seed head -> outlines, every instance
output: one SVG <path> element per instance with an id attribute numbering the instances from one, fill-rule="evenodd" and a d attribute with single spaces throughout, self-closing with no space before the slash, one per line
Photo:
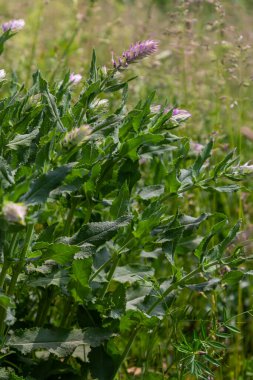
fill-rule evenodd
<path id="1" fill-rule="evenodd" d="M 112 63 L 115 69 L 117 69 L 117 70 L 126 68 L 130 64 L 134 63 L 156 52 L 158 48 L 158 41 L 152 40 L 147 40 L 145 41 L 136 43 L 133 45 L 131 45 L 129 49 L 123 52 L 121 56 L 116 60 L 112 56 Z"/>
<path id="2" fill-rule="evenodd" d="M 25 21 L 23 19 L 19 19 L 17 20 L 13 20 L 6 22 L 3 25 L 2 23 L 2 28 L 3 32 L 5 32 L 9 30 L 12 31 L 18 31 L 22 29 L 25 25 Z"/>
<path id="3" fill-rule="evenodd" d="M 7 202 L 6 202 L 3 207 L 2 211 L 5 218 L 8 222 L 17 223 L 24 225 L 25 225 L 25 218 L 27 211 L 27 206 L 21 203 Z"/>
<path id="4" fill-rule="evenodd" d="M 88 139 L 91 133 L 91 129 L 89 125 L 84 125 L 79 128 L 75 128 L 66 134 L 64 139 L 63 142 L 63 146 L 67 147 L 70 146 L 75 146 L 79 145 L 84 141 Z"/>
<path id="5" fill-rule="evenodd" d="M 70 76 L 69 81 L 70 79 L 71 84 L 75 85 L 79 83 L 81 81 L 82 77 L 82 75 L 78 74 L 71 73 Z"/>

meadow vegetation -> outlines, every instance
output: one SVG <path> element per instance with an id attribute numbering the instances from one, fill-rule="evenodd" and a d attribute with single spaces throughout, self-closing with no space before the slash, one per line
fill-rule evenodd
<path id="1" fill-rule="evenodd" d="M 253 4 L 250 0 L 96 0 L 14 1 L 4 2 L 0 0 L 3 31 L 0 37 L 0 203 L 0 243 L 1 261 L 0 284 L 0 379 L 39 379 L 158 380 L 162 379 L 181 380 L 249 380 L 253 378 L 252 259 L 252 205 L 253 83 L 253 34 L 251 27 Z M 8 20 L 25 20 L 25 26 L 20 22 L 5 24 Z"/>

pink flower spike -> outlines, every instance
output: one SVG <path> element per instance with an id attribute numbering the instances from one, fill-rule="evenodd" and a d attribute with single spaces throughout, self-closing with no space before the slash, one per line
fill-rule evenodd
<path id="1" fill-rule="evenodd" d="M 22 19 L 16 19 L 18 20 L 13 20 L 6 22 L 2 24 L 2 28 L 3 32 L 5 32 L 9 30 L 14 32 L 23 29 L 25 25 L 25 21 Z"/>
<path id="2" fill-rule="evenodd" d="M 122 69 L 127 68 L 129 64 L 135 63 L 136 61 L 141 60 L 146 57 L 156 52 L 158 48 L 158 41 L 152 40 L 146 40 L 146 41 L 135 43 L 136 44 L 130 46 L 128 50 L 123 52 L 121 56 L 116 60 L 113 57 L 112 62 L 112 63 L 115 69 L 119 70 Z"/>
<path id="3" fill-rule="evenodd" d="M 81 81 L 82 77 L 82 75 L 78 74 L 71 73 L 70 76 L 69 81 L 70 79 L 71 84 L 75 85 L 79 83 Z"/>

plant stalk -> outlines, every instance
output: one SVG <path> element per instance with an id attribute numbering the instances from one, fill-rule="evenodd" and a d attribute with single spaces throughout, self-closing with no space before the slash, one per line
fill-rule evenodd
<path id="1" fill-rule="evenodd" d="M 106 283 L 101 296 L 101 299 L 103 299 L 105 295 L 106 294 L 111 282 L 112 278 L 117 266 L 120 259 L 120 255 L 117 251 L 113 259 L 113 263 L 108 275 L 107 279 L 107 283 Z"/>
<path id="2" fill-rule="evenodd" d="M 33 233 L 34 229 L 34 225 L 33 224 L 29 224 L 27 230 L 27 232 L 25 240 L 19 259 L 19 261 L 14 267 L 12 278 L 11 280 L 7 294 L 8 296 L 12 296 L 14 293 L 14 291 L 18 277 L 22 269 L 24 264 L 24 260 L 31 243 Z"/>

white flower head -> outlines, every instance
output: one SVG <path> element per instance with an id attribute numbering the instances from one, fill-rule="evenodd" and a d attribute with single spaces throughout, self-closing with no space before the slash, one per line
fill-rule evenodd
<path id="1" fill-rule="evenodd" d="M 13 20 L 6 22 L 3 25 L 2 23 L 2 28 L 3 32 L 5 32 L 9 30 L 12 31 L 18 31 L 24 28 L 25 24 L 25 21 L 22 19 L 16 19 L 18 20 Z"/>
<path id="2" fill-rule="evenodd" d="M 6 77 L 6 73 L 4 69 L 0 69 L 0 81 L 4 79 Z"/>
<path id="3" fill-rule="evenodd" d="M 3 207 L 2 211 L 5 218 L 8 222 L 17 223 L 24 225 L 25 225 L 25 217 L 27 213 L 27 206 L 22 203 L 6 202 Z"/>

